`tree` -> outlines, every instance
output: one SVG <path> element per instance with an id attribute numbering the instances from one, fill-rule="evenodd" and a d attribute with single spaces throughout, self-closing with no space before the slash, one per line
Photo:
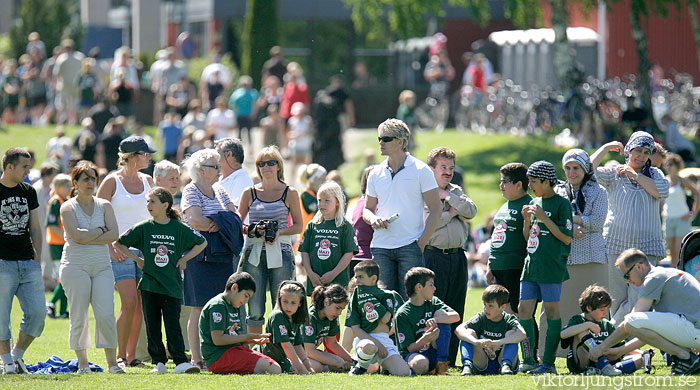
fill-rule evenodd
<path id="1" fill-rule="evenodd" d="M 698 61 L 700 64 L 700 23 L 698 20 L 698 15 L 697 4 L 696 0 L 689 0 L 688 3 L 688 10 L 691 24 L 694 37 Z"/>
<path id="2" fill-rule="evenodd" d="M 242 73 L 252 77 L 256 86 L 260 86 L 261 78 L 261 70 L 264 63 L 268 57 L 269 49 L 278 43 L 278 0 L 248 0 L 247 5 L 246 16 L 242 38 L 242 47 L 243 45 L 241 64 Z"/>
<path id="3" fill-rule="evenodd" d="M 80 47 L 83 31 L 79 18 L 79 5 L 77 0 L 23 0 L 20 12 L 20 18 L 17 23 L 11 26 L 9 32 L 12 56 L 16 58 L 25 53 L 28 34 L 32 32 L 38 32 L 47 49 L 48 56 L 54 47 L 59 45 L 61 40 L 68 37 L 75 41 L 76 47 Z"/>

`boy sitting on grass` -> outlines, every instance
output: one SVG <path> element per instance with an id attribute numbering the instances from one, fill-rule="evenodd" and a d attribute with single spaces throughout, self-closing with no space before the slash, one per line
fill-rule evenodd
<path id="1" fill-rule="evenodd" d="M 356 337 L 353 342 L 353 360 L 359 362 L 349 371 L 350 376 L 365 374 L 372 363 L 379 363 L 389 374 L 397 376 L 410 376 L 410 370 L 407 364 L 402 358 L 390 334 L 392 330 L 392 320 L 398 307 L 403 301 L 398 293 L 377 287 L 377 282 L 379 275 L 379 266 L 375 261 L 367 260 L 359 263 L 354 267 L 356 287 L 351 298 L 345 325 L 351 327 Z"/>
<path id="2" fill-rule="evenodd" d="M 449 367 L 448 362 L 448 356 L 451 333 L 451 324 L 460 320 L 460 315 L 434 295 L 436 288 L 434 284 L 435 273 L 431 270 L 423 267 L 414 267 L 408 271 L 405 277 L 405 287 L 410 300 L 402 305 L 396 313 L 396 329 L 399 351 L 415 374 L 421 375 L 436 370 L 438 375 L 447 375 Z"/>
<path id="3" fill-rule="evenodd" d="M 263 344 L 269 342 L 270 334 L 246 334 L 246 327 L 241 314 L 241 306 L 245 305 L 256 291 L 255 281 L 249 273 L 240 272 L 230 276 L 227 281 L 225 291 L 209 300 L 202 310 L 199 320 L 199 335 L 203 357 L 210 371 L 219 374 L 281 374 L 281 367 L 275 360 L 257 351 L 249 349 L 246 344 Z"/>
<path id="4" fill-rule="evenodd" d="M 615 326 L 606 318 L 612 301 L 610 294 L 602 287 L 595 285 L 591 285 L 582 292 L 579 301 L 582 313 L 572 317 L 566 327 L 560 332 L 562 348 L 570 348 L 567 358 L 567 366 L 572 374 L 595 374 L 599 373 L 605 376 L 617 376 L 621 374 L 630 374 L 643 366 L 642 352 L 621 342 L 609 349 L 597 361 L 589 360 L 589 350 L 599 344 L 615 331 Z"/>
<path id="5" fill-rule="evenodd" d="M 509 301 L 509 292 L 505 287 L 498 285 L 491 285 L 485 289 L 482 295 L 483 311 L 475 315 L 467 322 L 460 325 L 455 332 L 458 338 L 462 341 L 460 346 L 463 365 L 462 376 L 478 374 L 486 375 L 503 374 L 515 374 L 518 366 L 518 343 L 526 338 L 525 332 L 520 325 L 516 316 L 505 311 Z"/>

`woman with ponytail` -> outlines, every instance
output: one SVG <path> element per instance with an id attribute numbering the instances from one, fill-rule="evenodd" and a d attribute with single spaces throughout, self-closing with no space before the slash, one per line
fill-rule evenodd
<path id="1" fill-rule="evenodd" d="M 167 360 L 166 351 L 162 341 L 161 319 L 164 323 L 170 352 L 175 364 L 174 373 L 198 373 L 201 369 L 189 363 L 186 354 L 179 320 L 182 300 L 183 283 L 181 274 L 187 267 L 187 262 L 205 249 L 207 242 L 200 234 L 181 221 L 181 216 L 173 207 L 173 198 L 169 191 L 161 187 L 156 187 L 147 193 L 147 208 L 152 218 L 141 222 L 133 226 L 121 235 L 114 246 L 121 254 L 134 260 L 144 272 L 138 287 L 141 293 L 148 345 L 148 351 L 155 366 L 153 373 L 165 373 Z M 144 255 L 143 259 L 129 251 L 129 247 L 138 248 Z"/>
<path id="2" fill-rule="evenodd" d="M 325 286 L 317 286 L 312 293 L 312 305 L 309 309 L 309 324 L 304 327 L 304 348 L 309 360 L 309 365 L 314 373 L 329 371 L 348 371 L 353 363 L 351 356 L 338 342 L 336 338 L 340 330 L 338 318 L 342 311 L 346 306 L 349 300 L 347 290 L 338 283 Z M 324 351 L 317 349 L 322 342 L 325 346 Z"/>

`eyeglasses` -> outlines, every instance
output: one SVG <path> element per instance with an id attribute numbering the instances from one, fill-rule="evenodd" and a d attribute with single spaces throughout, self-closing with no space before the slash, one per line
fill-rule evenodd
<path id="1" fill-rule="evenodd" d="M 265 161 L 261 161 L 257 162 L 257 166 L 260 168 L 262 168 L 266 166 L 272 167 L 273 166 L 278 165 L 278 161 L 276 160 L 269 160 Z"/>
<path id="2" fill-rule="evenodd" d="M 628 280 L 631 272 L 635 267 L 636 262 L 635 264 L 634 264 L 630 267 L 628 271 L 623 274 L 623 279 L 627 281 Z"/>
<path id="3" fill-rule="evenodd" d="M 397 138 L 398 137 L 388 136 L 380 136 L 379 138 L 378 136 L 378 141 L 381 142 L 387 143 L 391 142 Z"/>
<path id="4" fill-rule="evenodd" d="M 221 166 L 217 164 L 218 165 L 211 165 L 203 164 L 200 166 L 205 167 L 211 168 L 216 170 L 220 170 Z"/>

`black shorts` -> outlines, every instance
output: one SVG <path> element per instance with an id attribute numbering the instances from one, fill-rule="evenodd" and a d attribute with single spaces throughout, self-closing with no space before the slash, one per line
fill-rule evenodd
<path id="1" fill-rule="evenodd" d="M 518 309 L 520 290 L 520 280 L 522 272 L 522 269 L 511 269 L 507 270 L 491 270 L 497 284 L 504 286 L 509 292 L 509 301 L 512 309 L 515 314 L 518 314 Z"/>

